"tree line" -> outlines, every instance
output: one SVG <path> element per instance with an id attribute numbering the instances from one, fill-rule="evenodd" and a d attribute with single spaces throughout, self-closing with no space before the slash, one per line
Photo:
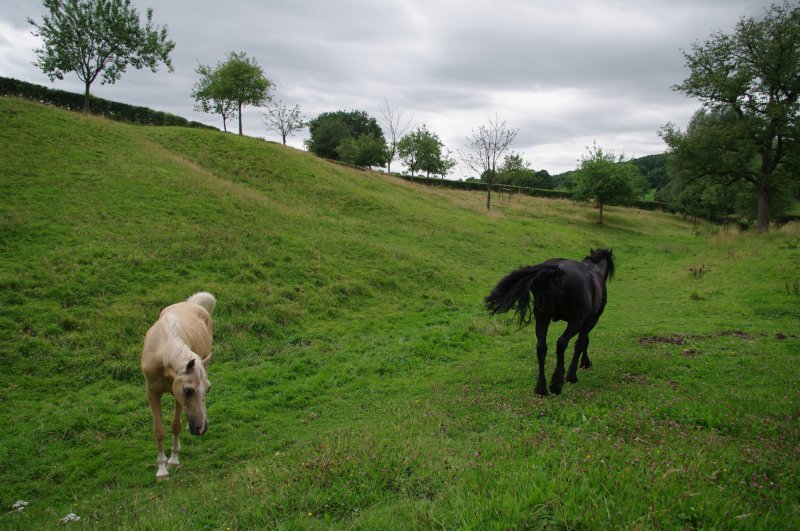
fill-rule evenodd
<path id="1" fill-rule="evenodd" d="M 673 88 L 703 103 L 684 131 L 670 122 L 658 132 L 666 143 L 669 163 L 650 181 L 636 164 L 596 145 L 589 147 L 576 170 L 559 180 L 533 168 L 511 149 L 518 132 L 496 116 L 472 132 L 457 155 L 487 186 L 487 208 L 491 207 L 492 186 L 496 184 L 526 182 L 540 187 L 559 186 L 572 190 L 575 199 L 591 199 L 597 204 L 601 223 L 605 204 L 624 203 L 655 187 L 655 197 L 695 215 L 732 209 L 755 219 L 758 232 L 767 232 L 771 220 L 791 208 L 800 193 L 800 8 L 786 0 L 766 8 L 763 18 L 742 17 L 731 33 L 717 32 L 682 53 L 691 75 Z M 244 105 L 267 106 L 264 123 L 284 139 L 306 126 L 311 134 L 305 146 L 316 155 L 357 165 L 390 168 L 396 157 L 413 173 L 446 177 L 458 163 L 436 134 L 423 124 L 410 131 L 397 108 L 385 100 L 381 124 L 361 110 L 326 112 L 306 122 L 298 107 L 272 101 L 275 83 L 266 77 L 255 59 L 242 52 L 232 52 L 214 67 L 201 65 L 195 70 L 200 77 L 191 92 L 199 110 L 221 115 L 225 132 L 228 119 L 238 118 L 240 135 Z M 144 24 L 129 0 L 42 0 L 47 12 L 40 21 L 28 20 L 44 43 L 36 52 L 38 67 L 54 81 L 74 72 L 85 85 L 84 112 L 89 112 L 90 86 L 97 80 L 114 84 L 129 67 L 156 72 L 161 63 L 173 72 L 170 55 L 176 44 L 168 38 L 168 29 L 152 24 L 153 9 L 147 9 Z"/>

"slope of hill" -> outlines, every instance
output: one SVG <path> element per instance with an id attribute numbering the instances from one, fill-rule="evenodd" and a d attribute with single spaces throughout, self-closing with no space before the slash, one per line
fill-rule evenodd
<path id="1" fill-rule="evenodd" d="M 609 207 L 605 226 L 594 225 L 594 209 L 567 201 L 514 197 L 486 213 L 482 194 L 425 188 L 390 177 L 340 167 L 291 148 L 212 131 L 126 125 L 0 97 L 0 355 L 4 366 L 0 376 L 0 502 L 9 508 L 18 499 L 31 502 L 25 510 L 0 516 L 2 528 L 58 527 L 58 519 L 71 512 L 98 528 L 425 527 L 787 527 L 800 518 L 798 428 L 800 230 L 792 226 L 760 238 L 738 234 L 692 233 L 692 224 L 666 214 Z M 596 246 L 612 247 L 618 259 L 618 278 L 610 284 L 609 307 L 592 336 L 593 367 L 559 397 L 533 398 L 533 329 L 518 331 L 504 319 L 486 316 L 481 299 L 509 269 L 555 256 L 580 258 Z M 142 336 L 163 307 L 203 288 L 217 295 L 215 359 L 209 370 L 214 387 L 208 398 L 209 432 L 201 438 L 184 435 L 181 467 L 168 483 L 156 484 L 151 422 L 138 365 Z M 548 376 L 554 365 L 554 342 L 562 327 L 551 327 Z"/>

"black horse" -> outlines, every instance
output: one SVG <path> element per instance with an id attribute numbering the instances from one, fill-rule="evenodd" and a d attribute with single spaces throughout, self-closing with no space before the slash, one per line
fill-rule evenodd
<path id="1" fill-rule="evenodd" d="M 543 396 L 547 396 L 547 386 L 544 374 L 544 365 L 547 348 L 546 338 L 550 321 L 567 321 L 567 327 L 557 341 L 557 365 L 550 382 L 550 392 L 560 394 L 564 381 L 564 354 L 570 340 L 578 333 L 572 360 L 565 379 L 571 383 L 577 382 L 577 364 L 580 356 L 582 369 L 592 367 L 587 352 L 589 341 L 588 334 L 598 322 L 607 302 L 606 281 L 614 275 L 615 267 L 612 251 L 607 249 L 590 250 L 590 255 L 580 262 L 564 259 L 552 259 L 537 265 L 523 267 L 512 272 L 498 282 L 492 291 L 485 299 L 487 309 L 493 314 L 506 312 L 513 309 L 518 317 L 520 327 L 530 323 L 532 313 L 536 323 L 538 375 L 535 393 Z M 534 299 L 531 305 L 531 293 Z"/>

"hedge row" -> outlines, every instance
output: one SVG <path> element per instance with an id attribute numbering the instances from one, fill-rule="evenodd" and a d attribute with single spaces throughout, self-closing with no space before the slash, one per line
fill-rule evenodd
<path id="1" fill-rule="evenodd" d="M 190 121 L 182 117 L 142 107 L 134 106 L 90 96 L 90 113 L 119 121 L 147 125 L 161 125 L 216 129 L 200 122 Z M 82 112 L 84 107 L 84 95 L 50 88 L 10 78 L 0 77 L 0 96 L 14 96 L 74 111 Z"/>
<path id="2" fill-rule="evenodd" d="M 487 191 L 487 183 L 475 181 L 454 181 L 435 178 L 413 177 L 407 175 L 393 174 L 396 176 L 415 183 L 433 186 L 473 191 Z M 572 197 L 571 193 L 567 191 L 535 188 L 530 188 L 501 184 L 495 184 L 492 189 L 496 193 L 515 193 L 539 197 L 568 199 Z M 652 201 L 634 201 L 629 205 L 643 210 L 658 211 L 671 211 L 666 203 Z"/>
<path id="3" fill-rule="evenodd" d="M 459 181 L 435 178 L 413 177 L 407 175 L 393 174 L 396 176 L 411 182 L 425 185 L 472 191 L 487 191 L 487 183 L 475 181 Z M 517 193 L 534 196 L 556 198 L 569 198 L 570 194 L 566 191 L 534 188 L 528 188 L 502 184 L 503 185 L 495 184 L 492 189 L 496 193 Z"/>

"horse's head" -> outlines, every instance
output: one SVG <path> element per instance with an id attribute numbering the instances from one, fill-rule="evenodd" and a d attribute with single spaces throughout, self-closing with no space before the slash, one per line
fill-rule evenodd
<path id="1" fill-rule="evenodd" d="M 206 414 L 205 397 L 211 386 L 207 376 L 206 369 L 211 359 L 211 354 L 200 363 L 196 363 L 196 358 L 191 359 L 184 368 L 174 377 L 172 385 L 173 395 L 183 408 L 186 414 L 190 432 L 194 435 L 201 435 L 206 432 L 208 425 Z"/>
<path id="2" fill-rule="evenodd" d="M 615 263 L 612 251 L 611 249 L 604 249 L 590 249 L 590 255 L 586 257 L 585 261 L 589 261 L 600 266 L 605 265 L 605 268 L 603 274 L 606 280 L 613 277 L 615 273 Z"/>

